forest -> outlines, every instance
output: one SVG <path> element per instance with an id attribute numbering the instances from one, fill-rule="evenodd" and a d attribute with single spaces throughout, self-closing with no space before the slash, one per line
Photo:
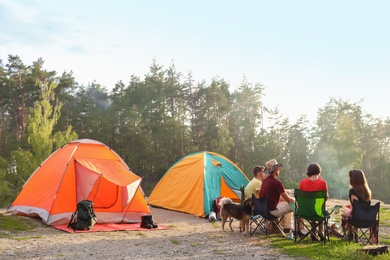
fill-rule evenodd
<path id="1" fill-rule="evenodd" d="M 330 197 L 344 199 L 348 197 L 349 182 L 348 173 L 351 169 L 363 169 L 374 198 L 390 203 L 389 181 L 390 177 L 390 118 L 376 118 L 362 111 L 361 103 L 348 101 L 342 98 L 332 98 L 318 110 L 315 122 L 309 122 L 305 115 L 293 122 L 276 108 L 264 106 L 263 102 L 267 90 L 259 83 L 250 83 L 244 77 L 239 86 L 230 86 L 227 80 L 216 77 L 206 81 L 196 82 L 190 73 L 184 74 L 176 70 L 175 65 L 171 64 L 166 68 L 153 60 L 147 73 L 143 76 L 131 75 L 128 84 L 120 80 L 113 86 L 103 86 L 94 81 L 86 86 L 78 84 L 71 71 L 59 73 L 44 68 L 44 61 L 41 57 L 28 66 L 18 55 L 8 55 L 7 61 L 0 61 L 0 206 L 6 206 L 12 201 L 35 170 L 50 154 L 68 142 L 79 139 L 94 139 L 107 145 L 121 156 L 133 172 L 142 177 L 142 186 L 147 196 L 167 170 L 178 160 L 189 153 L 206 150 L 221 154 L 237 164 L 249 178 L 253 177 L 252 169 L 256 165 L 263 165 L 270 159 L 275 158 L 284 165 L 280 177 L 286 188 L 292 189 L 297 187 L 301 179 L 305 178 L 307 165 L 315 161 L 322 166 L 322 177 L 327 181 Z"/>

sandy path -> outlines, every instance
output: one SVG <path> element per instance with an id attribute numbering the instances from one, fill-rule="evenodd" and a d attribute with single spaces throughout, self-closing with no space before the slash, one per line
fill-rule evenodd
<path id="1" fill-rule="evenodd" d="M 212 223 L 205 219 L 191 215 L 158 208 L 152 208 L 153 215 L 156 222 L 170 227 L 169 230 L 133 231 L 77 233 L 71 234 L 44 226 L 38 219 L 34 220 L 39 225 L 34 231 L 18 233 L 18 237 L 30 238 L 19 240 L 0 237 L 0 259 L 161 259 L 256 259 L 292 259 L 267 246 L 267 240 L 238 231 L 239 223 L 234 221 L 233 226 L 236 231 L 222 231 L 219 223 Z"/>

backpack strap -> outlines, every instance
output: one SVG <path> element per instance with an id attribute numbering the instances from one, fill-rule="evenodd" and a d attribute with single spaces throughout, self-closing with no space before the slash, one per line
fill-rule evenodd
<path id="1" fill-rule="evenodd" d="M 73 225 L 72 224 L 77 214 L 77 210 L 73 213 L 72 214 L 72 215 L 68 224 L 68 228 L 71 227 L 75 232 L 75 226 Z"/>

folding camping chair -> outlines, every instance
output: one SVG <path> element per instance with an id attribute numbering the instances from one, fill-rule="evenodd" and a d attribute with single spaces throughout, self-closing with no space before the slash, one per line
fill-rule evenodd
<path id="1" fill-rule="evenodd" d="M 282 235 L 286 236 L 286 235 L 280 225 L 280 223 L 283 217 L 279 218 L 272 215 L 269 210 L 268 205 L 268 200 L 267 196 L 261 198 L 257 198 L 253 193 L 252 195 L 253 211 L 252 218 L 250 222 L 250 234 L 253 235 L 258 228 L 261 232 L 261 233 L 265 234 L 265 237 L 269 237 L 271 233 L 272 233 L 278 228 Z M 252 231 L 252 225 L 256 226 Z"/>
<path id="2" fill-rule="evenodd" d="M 379 220 L 380 202 L 378 202 L 374 205 L 365 204 L 358 201 L 354 200 L 352 204 L 352 212 L 351 217 L 347 220 L 347 224 L 350 225 L 345 231 L 344 237 L 350 237 L 349 242 L 354 239 L 354 242 L 360 242 L 364 245 L 370 244 L 370 245 L 374 244 L 370 240 L 370 236 L 372 235 L 376 236 L 377 240 L 375 244 L 379 243 Z"/>
<path id="3" fill-rule="evenodd" d="M 294 189 L 295 202 L 294 223 L 295 237 L 294 239 L 296 243 L 301 241 L 310 235 L 311 239 L 319 242 L 321 245 L 325 245 L 327 241 L 329 241 L 328 223 L 329 215 L 330 215 L 326 210 L 326 199 L 327 193 L 325 190 L 321 191 L 310 192 L 306 192 L 299 189 Z M 300 230 L 300 222 L 307 231 L 305 234 L 300 232 L 300 237 L 297 231 Z"/>

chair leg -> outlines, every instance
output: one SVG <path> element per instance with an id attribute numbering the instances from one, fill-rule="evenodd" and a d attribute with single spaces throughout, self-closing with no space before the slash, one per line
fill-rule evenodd
<path id="1" fill-rule="evenodd" d="M 376 239 L 375 241 L 373 238 L 374 234 L 371 232 L 371 228 L 357 228 L 353 226 L 349 226 L 351 227 L 347 230 L 347 237 L 345 236 L 342 238 L 347 238 L 348 240 L 348 242 L 361 243 L 362 245 L 366 245 L 368 244 L 373 245 L 378 243 Z"/>
<path id="2" fill-rule="evenodd" d="M 279 219 L 267 220 L 264 218 L 260 216 L 255 216 L 257 217 L 251 217 L 253 218 L 251 222 L 250 223 L 250 235 L 252 235 L 257 231 L 255 230 L 260 230 L 265 236 L 267 239 L 277 228 L 283 236 L 287 236 L 284 231 L 282 227 L 279 225 L 280 221 L 283 217 Z M 251 226 L 254 225 L 254 227 Z"/>
<path id="3" fill-rule="evenodd" d="M 327 226 L 327 221 L 325 220 L 319 222 L 313 221 L 309 221 L 308 220 L 309 224 L 307 224 L 302 220 L 300 218 L 296 218 L 295 229 L 296 229 L 295 242 L 299 242 L 303 240 L 307 237 L 310 236 L 312 240 L 312 241 L 316 241 L 320 243 L 321 245 L 325 245 L 328 240 L 329 242 L 329 236 Z M 300 220 L 302 224 L 304 229 L 308 232 L 304 234 L 300 232 L 303 235 L 299 236 L 297 235 L 298 233 L 297 229 L 299 229 L 299 224 Z"/>
<path id="4" fill-rule="evenodd" d="M 298 236 L 301 231 L 300 230 L 300 224 L 299 226 L 300 218 L 298 217 L 294 217 L 294 241 L 296 244 Z"/>
<path id="5" fill-rule="evenodd" d="M 343 230 L 343 235 L 342 239 L 349 242 L 349 243 L 353 241 L 356 236 L 355 228 L 348 223 L 346 221 L 344 226 L 344 222 L 342 226 Z"/>
<path id="6" fill-rule="evenodd" d="M 321 245 L 325 245 L 327 241 L 326 232 L 327 234 L 327 227 L 324 225 L 326 224 L 325 221 L 322 221 L 318 223 L 314 221 L 310 223 L 311 227 L 311 228 L 309 231 L 312 241 L 316 241 L 320 243 Z M 325 227 L 320 227 L 323 226 Z"/>
<path id="7" fill-rule="evenodd" d="M 274 221 L 270 220 L 265 220 L 265 230 L 264 228 L 265 237 L 267 238 L 275 231 L 276 227 L 276 223 Z"/>
<path id="8" fill-rule="evenodd" d="M 283 217 L 283 215 L 279 220 L 278 218 L 276 219 L 270 220 L 269 223 L 272 224 L 272 228 L 271 230 L 267 229 L 269 231 L 268 238 L 271 233 L 272 233 L 277 229 L 279 230 L 281 234 L 283 234 L 286 238 L 286 235 L 284 231 L 280 225 L 281 220 L 282 222 Z"/>
<path id="9" fill-rule="evenodd" d="M 262 217 L 258 216 L 254 216 L 251 221 L 249 225 L 250 227 L 250 235 L 252 235 L 258 230 L 262 231 L 261 232 L 261 233 L 265 233 L 266 228 L 265 221 Z M 253 229 L 252 225 L 256 226 Z"/>

